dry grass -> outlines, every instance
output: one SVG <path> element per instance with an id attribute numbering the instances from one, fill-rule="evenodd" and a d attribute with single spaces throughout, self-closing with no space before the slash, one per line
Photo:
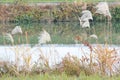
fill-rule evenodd
<path id="1" fill-rule="evenodd" d="M 64 73 L 64 72 L 68 75 L 70 75 L 75 76 L 73 75 L 78 76 L 82 73 L 85 73 L 85 75 L 89 75 L 93 74 L 91 70 L 88 65 L 88 64 L 81 62 L 84 61 L 75 56 L 73 56 L 68 53 L 64 58 L 63 58 L 61 63 L 56 65 L 56 68 L 52 71 L 56 70 L 55 71 L 59 73 Z"/>
<path id="2" fill-rule="evenodd" d="M 94 58 L 97 63 L 97 66 L 99 69 L 98 68 L 99 72 L 103 75 L 107 75 L 105 74 L 112 76 L 116 70 L 114 69 L 118 66 L 115 65 L 119 63 L 117 62 L 119 62 L 120 58 L 119 54 L 118 54 L 116 49 L 115 48 L 111 48 L 107 45 L 103 46 L 99 45 L 95 48 L 94 48 L 93 52 L 94 50 Z"/>
<path id="3" fill-rule="evenodd" d="M 59 74 L 64 73 L 68 75 L 72 75 L 78 76 L 82 73 L 85 73 L 85 75 L 90 75 L 97 74 L 105 76 L 106 75 L 112 76 L 116 74 L 116 72 L 119 68 L 118 65 L 116 65 L 119 61 L 120 60 L 120 56 L 117 54 L 117 50 L 106 45 L 105 46 L 99 45 L 95 46 L 97 47 L 92 47 L 92 50 L 88 57 L 83 51 L 83 53 L 84 55 L 80 58 L 73 56 L 68 53 L 62 60 L 60 64 L 55 64 L 54 68 L 51 68 L 49 64 L 49 59 L 45 55 L 40 49 L 40 53 L 43 53 L 41 54 L 40 54 L 38 59 L 35 64 L 33 64 L 31 63 L 32 55 L 33 53 L 30 52 L 32 48 L 28 47 L 14 47 L 14 51 L 16 55 L 15 56 L 15 63 L 10 63 L 4 64 L 3 68 L 5 72 L 2 72 L 1 70 L 1 74 L 8 73 L 11 75 L 19 76 L 21 74 L 41 74 L 50 73 Z M 21 58 L 23 61 L 23 65 L 20 65 Z"/>

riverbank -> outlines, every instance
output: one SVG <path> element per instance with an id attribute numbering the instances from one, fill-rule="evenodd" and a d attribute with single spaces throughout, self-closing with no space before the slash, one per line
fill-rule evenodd
<path id="1" fill-rule="evenodd" d="M 116 46 L 102 45 L 99 44 L 86 46 L 84 45 L 78 44 L 77 46 L 73 45 L 69 46 L 50 45 L 36 46 L 32 47 L 28 45 L 24 45 L 8 46 L 0 46 L 0 61 L 1 73 L 2 75 L 7 74 L 15 76 L 19 76 L 22 74 L 29 74 L 33 75 L 49 73 L 47 74 L 60 74 L 64 73 L 69 76 L 77 76 L 79 77 L 83 72 L 86 76 L 90 75 L 89 76 L 97 74 L 104 76 L 116 76 L 116 74 L 120 74 L 118 71 L 120 65 L 117 63 L 119 63 L 120 55 L 120 50 L 119 52 L 120 47 Z M 101 66 L 103 67 L 105 68 L 101 68 Z M 109 64 L 108 62 L 109 60 Z"/>
<path id="2" fill-rule="evenodd" d="M 87 76 L 83 74 L 79 74 L 81 75 L 79 77 L 73 76 L 69 76 L 63 73 L 64 74 L 57 75 L 59 74 L 45 74 L 31 75 L 22 75 L 15 77 L 17 76 L 3 75 L 0 80 L 20 80 L 18 79 L 22 80 L 26 79 L 27 80 L 119 80 L 120 78 L 119 74 L 118 76 L 109 77 L 107 76 L 100 76 L 96 74 L 96 75 Z"/>

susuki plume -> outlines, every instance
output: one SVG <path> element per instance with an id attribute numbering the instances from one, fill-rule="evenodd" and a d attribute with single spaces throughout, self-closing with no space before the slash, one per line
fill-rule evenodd
<path id="1" fill-rule="evenodd" d="M 89 36 L 92 38 L 97 39 L 98 39 L 97 35 L 93 34 Z"/>
<path id="2" fill-rule="evenodd" d="M 93 20 L 92 13 L 88 10 L 84 10 L 82 11 L 82 15 L 83 16 L 79 17 L 80 25 L 83 27 L 81 28 L 90 27 L 90 25 L 89 20 Z"/>
<path id="3" fill-rule="evenodd" d="M 84 21 L 81 20 L 81 18 L 79 18 L 80 24 L 82 27 L 83 28 L 87 27 L 90 28 L 90 24 L 88 20 Z"/>
<path id="4" fill-rule="evenodd" d="M 51 41 L 51 38 L 49 33 L 44 29 L 43 30 L 40 34 L 38 38 L 38 42 L 39 44 L 43 44 Z"/>
<path id="5" fill-rule="evenodd" d="M 84 21 L 89 20 L 93 20 L 92 14 L 91 11 L 87 10 L 83 10 L 82 13 L 81 20 Z"/>
<path id="6" fill-rule="evenodd" d="M 109 9 L 107 2 L 101 2 L 96 5 L 96 9 L 97 9 L 95 13 L 102 14 L 105 16 L 108 16 L 111 20 L 112 17 L 110 12 Z"/>
<path id="7" fill-rule="evenodd" d="M 22 34 L 23 33 L 21 27 L 20 26 L 17 26 L 12 30 L 11 34 L 18 34 L 18 33 Z"/>

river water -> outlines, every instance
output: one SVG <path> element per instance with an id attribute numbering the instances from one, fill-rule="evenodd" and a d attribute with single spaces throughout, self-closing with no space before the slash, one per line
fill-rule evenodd
<path id="1" fill-rule="evenodd" d="M 64 57 L 68 54 L 75 56 L 79 58 L 82 58 L 80 57 L 85 56 L 89 58 L 90 56 L 90 49 L 86 46 L 82 45 L 84 44 L 79 44 L 73 45 L 75 44 L 69 45 L 62 45 L 48 44 L 50 45 L 35 46 L 31 47 L 30 45 L 25 45 L 9 46 L 0 46 L 0 60 L 3 61 L 11 62 L 15 63 L 15 57 L 17 56 L 19 59 L 20 64 L 22 65 L 24 62 L 23 58 L 26 56 L 26 57 L 31 56 L 31 60 L 30 63 L 33 64 L 40 58 L 40 55 L 44 56 L 48 61 L 50 66 L 55 65 L 53 64 L 57 64 L 61 62 L 63 57 Z M 113 49 L 111 50 L 115 49 L 117 52 L 118 58 L 120 55 L 120 46 L 113 45 L 109 45 L 108 48 L 109 49 Z M 97 47 L 95 46 L 99 44 L 94 44 L 93 46 L 92 44 L 93 48 Z M 104 45 L 100 45 L 103 46 L 104 48 Z M 94 51 L 93 54 L 94 56 Z"/>

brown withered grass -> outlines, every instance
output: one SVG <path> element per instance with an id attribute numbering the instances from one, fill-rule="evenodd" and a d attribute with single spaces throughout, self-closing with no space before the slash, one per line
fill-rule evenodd
<path id="1" fill-rule="evenodd" d="M 96 61 L 98 65 L 96 66 L 100 69 L 98 69 L 101 74 L 104 75 L 108 75 L 112 76 L 114 73 L 114 71 L 117 66 L 116 65 L 119 61 L 120 60 L 120 56 L 118 54 L 116 49 L 115 48 L 111 48 L 107 45 L 103 46 L 101 45 L 97 45 L 96 49 L 95 47 L 93 51 L 94 53 L 94 58 Z"/>

